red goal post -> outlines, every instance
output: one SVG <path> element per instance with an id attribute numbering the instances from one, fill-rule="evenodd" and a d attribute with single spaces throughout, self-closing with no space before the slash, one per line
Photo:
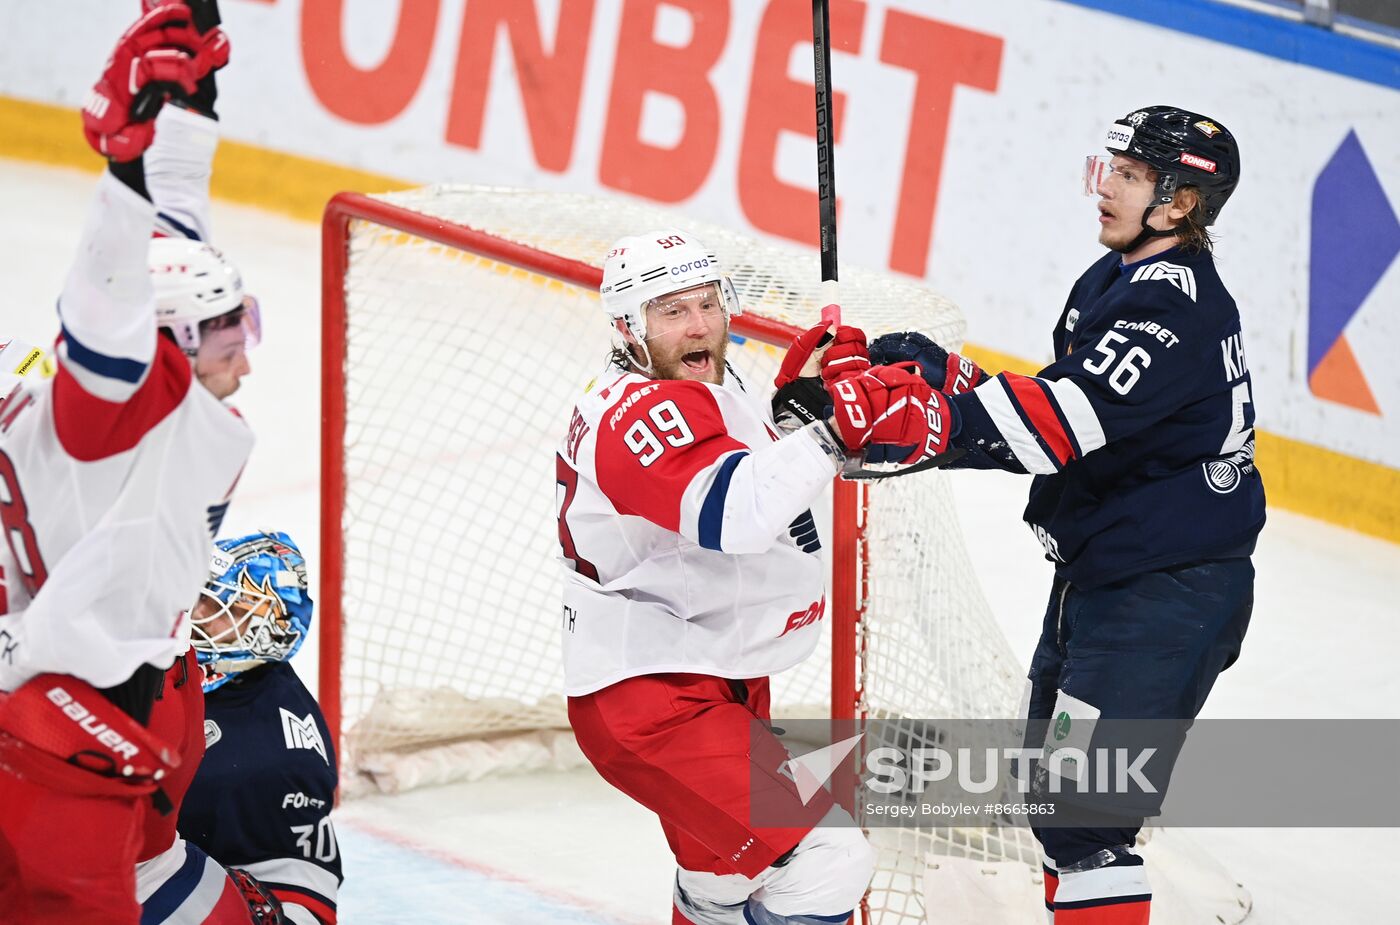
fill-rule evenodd
<path id="1" fill-rule="evenodd" d="M 342 519 L 345 484 L 346 391 L 345 384 L 347 305 L 345 282 L 350 252 L 349 241 L 351 222 L 359 220 L 543 274 L 586 289 L 598 290 L 603 274 L 599 266 L 563 256 L 358 193 L 345 192 L 330 199 L 322 220 L 322 343 L 320 593 L 319 698 L 326 721 L 338 752 L 342 744 L 341 678 L 344 614 L 342 597 L 344 554 Z M 831 613 L 832 628 L 831 691 L 850 693 L 831 699 L 832 719 L 855 719 L 859 698 L 856 681 L 860 530 L 858 512 L 861 485 L 838 480 L 834 485 Z M 732 319 L 732 332 L 783 348 L 804 328 L 750 312 Z"/>

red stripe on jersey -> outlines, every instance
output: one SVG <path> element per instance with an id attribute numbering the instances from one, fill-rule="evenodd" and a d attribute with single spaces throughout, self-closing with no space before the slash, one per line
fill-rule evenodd
<path id="1" fill-rule="evenodd" d="M 130 450 L 150 431 L 175 409 L 188 393 L 192 379 L 191 362 L 174 343 L 162 336 L 157 338 L 157 350 L 146 379 L 139 389 L 125 402 L 106 401 L 86 391 L 68 369 L 66 363 L 60 362 L 53 389 L 54 422 L 58 438 L 65 451 L 79 461 L 92 462 Z"/>
<path id="2" fill-rule="evenodd" d="M 679 532 L 681 499 L 696 475 L 726 453 L 746 447 L 728 434 L 719 406 L 705 383 L 668 380 L 630 384 L 602 418 L 596 443 L 596 469 L 599 488 L 620 512 L 641 516 L 666 529 Z"/>
<path id="3" fill-rule="evenodd" d="M 336 908 L 328 904 L 316 896 L 291 888 L 280 885 L 276 887 L 271 887 L 270 891 L 284 904 L 295 904 L 305 907 L 324 925 L 335 925 L 337 918 Z"/>
<path id="4" fill-rule="evenodd" d="M 1074 457 L 1073 445 L 1046 393 L 1035 378 L 1008 373 L 1003 373 L 1005 380 L 1012 390 L 1013 396 L 1024 412 L 1034 432 L 1040 436 L 1062 466 Z"/>

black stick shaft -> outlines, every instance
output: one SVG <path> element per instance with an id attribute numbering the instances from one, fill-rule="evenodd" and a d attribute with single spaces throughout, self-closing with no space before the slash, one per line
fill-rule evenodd
<path id="1" fill-rule="evenodd" d="M 836 217 L 836 197 L 834 171 L 834 135 L 832 113 L 830 34 L 828 0 L 813 0 L 813 29 L 818 185 L 822 281 L 838 280 Z"/>

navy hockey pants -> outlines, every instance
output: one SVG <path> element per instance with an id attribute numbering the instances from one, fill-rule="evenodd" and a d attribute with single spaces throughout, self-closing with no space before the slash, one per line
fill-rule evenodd
<path id="1" fill-rule="evenodd" d="M 1051 719 L 1059 690 L 1099 710 L 1101 719 L 1195 719 L 1219 674 L 1237 660 L 1252 611 L 1254 568 L 1247 557 L 1194 563 L 1139 575 L 1085 591 L 1056 578 L 1029 673 L 1030 685 L 1029 719 Z M 1034 828 L 1048 856 L 1060 867 L 1076 863 L 1103 848 L 1134 843 L 1142 819 L 1111 828 Z"/>

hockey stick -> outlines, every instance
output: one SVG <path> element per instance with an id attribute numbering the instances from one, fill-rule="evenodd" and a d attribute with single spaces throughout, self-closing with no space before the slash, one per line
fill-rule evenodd
<path id="1" fill-rule="evenodd" d="M 861 457 L 848 457 L 845 470 L 840 474 L 842 478 L 848 480 L 877 480 L 895 477 L 901 477 L 934 468 L 944 467 L 965 455 L 967 451 L 961 448 L 955 448 L 943 453 L 928 457 L 910 466 L 891 470 L 868 468 Z"/>
<path id="2" fill-rule="evenodd" d="M 823 310 L 822 319 L 829 324 L 838 325 L 841 319 L 838 282 L 836 208 L 836 197 L 834 175 L 834 139 L 832 111 L 830 33 L 828 0 L 813 0 L 812 4 L 818 187 Z"/>

